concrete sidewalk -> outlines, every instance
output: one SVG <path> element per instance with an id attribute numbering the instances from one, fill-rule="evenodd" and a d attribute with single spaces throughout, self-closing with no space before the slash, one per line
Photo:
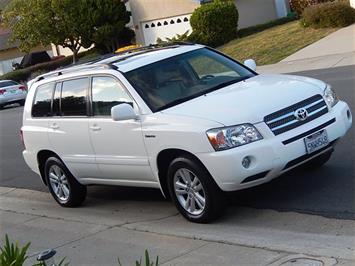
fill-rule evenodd
<path id="1" fill-rule="evenodd" d="M 129 201 L 120 201 L 101 198 L 89 198 L 83 207 L 72 209 L 59 207 L 47 193 L 20 189 L 0 188 L 0 229 L 2 242 L 5 232 L 13 239 L 17 239 L 22 243 L 32 241 L 30 249 L 31 256 L 29 262 L 33 261 L 36 254 L 40 251 L 49 248 L 55 248 L 58 252 L 57 258 L 67 257 L 73 265 L 117 265 L 117 256 L 124 265 L 133 265 L 135 260 L 144 254 L 144 250 L 148 249 L 153 257 L 159 255 L 161 265 L 337 265 L 355 265 L 355 221 L 329 219 L 317 216 L 238 207 L 230 207 L 224 217 L 215 223 L 206 225 L 188 223 L 178 214 L 171 203 L 163 200 L 133 202 Z"/>
<path id="2" fill-rule="evenodd" d="M 352 65 L 355 65 L 355 24 L 348 27 L 343 28 L 312 44 L 299 51 L 276 64 L 261 66 L 257 68 L 260 73 L 286 73 L 309 70 L 329 68 Z"/>

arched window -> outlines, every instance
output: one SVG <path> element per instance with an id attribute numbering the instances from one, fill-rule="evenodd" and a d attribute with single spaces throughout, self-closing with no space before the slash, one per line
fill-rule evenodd
<path id="1" fill-rule="evenodd" d="M 149 26 L 147 23 L 145 26 L 146 29 L 150 27 Z"/>
<path id="2" fill-rule="evenodd" d="M 153 23 L 152 22 L 151 27 L 155 27 L 155 24 Z"/>
<path id="3" fill-rule="evenodd" d="M 183 21 L 186 22 L 190 21 L 189 20 L 186 16 Z"/>
<path id="4" fill-rule="evenodd" d="M 172 20 L 171 19 L 170 24 L 175 24 L 174 20 Z"/>
<path id="5" fill-rule="evenodd" d="M 177 23 L 181 23 L 182 22 L 181 19 L 177 19 Z"/>
<path id="6" fill-rule="evenodd" d="M 164 21 L 164 25 L 168 25 L 168 22 L 166 21 Z"/>
<path id="7" fill-rule="evenodd" d="M 161 22 L 159 22 L 158 21 L 157 26 L 162 26 Z"/>

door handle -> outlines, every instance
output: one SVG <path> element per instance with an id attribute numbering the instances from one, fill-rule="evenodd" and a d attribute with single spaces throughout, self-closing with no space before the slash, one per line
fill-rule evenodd
<path id="1" fill-rule="evenodd" d="M 95 124 L 91 126 L 90 125 L 90 129 L 94 131 L 98 131 L 101 130 L 101 126 L 100 128 L 99 126 Z"/>
<path id="2" fill-rule="evenodd" d="M 59 129 L 59 125 L 56 123 L 54 123 L 50 125 L 50 128 L 55 129 Z"/>

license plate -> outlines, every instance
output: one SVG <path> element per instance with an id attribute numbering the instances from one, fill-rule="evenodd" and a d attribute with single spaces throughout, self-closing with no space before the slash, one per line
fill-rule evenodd
<path id="1" fill-rule="evenodd" d="M 310 154 L 325 147 L 329 145 L 328 135 L 327 134 L 326 130 L 322 130 L 320 131 L 315 133 L 305 138 L 304 139 L 305 144 L 306 148 L 308 154 Z"/>

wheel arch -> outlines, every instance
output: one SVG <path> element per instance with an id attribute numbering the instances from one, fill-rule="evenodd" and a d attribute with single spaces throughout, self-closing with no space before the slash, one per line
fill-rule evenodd
<path id="1" fill-rule="evenodd" d="M 48 158 L 51 157 L 55 157 L 61 160 L 59 156 L 54 152 L 50 150 L 42 150 L 38 152 L 37 155 L 38 169 L 39 167 L 40 174 L 42 181 L 46 186 L 47 184 L 47 182 L 45 176 L 44 170 L 45 164 Z"/>
<path id="2" fill-rule="evenodd" d="M 190 158 L 194 160 L 198 163 L 210 174 L 208 170 L 198 157 L 192 153 L 188 151 L 182 149 L 168 148 L 168 149 L 161 150 L 157 156 L 157 160 L 156 160 L 158 172 L 159 181 L 161 188 L 162 191 L 165 197 L 169 198 L 169 194 L 167 182 L 167 174 L 170 163 L 175 159 L 179 157 L 186 157 Z M 215 180 L 212 177 L 213 181 Z"/>

